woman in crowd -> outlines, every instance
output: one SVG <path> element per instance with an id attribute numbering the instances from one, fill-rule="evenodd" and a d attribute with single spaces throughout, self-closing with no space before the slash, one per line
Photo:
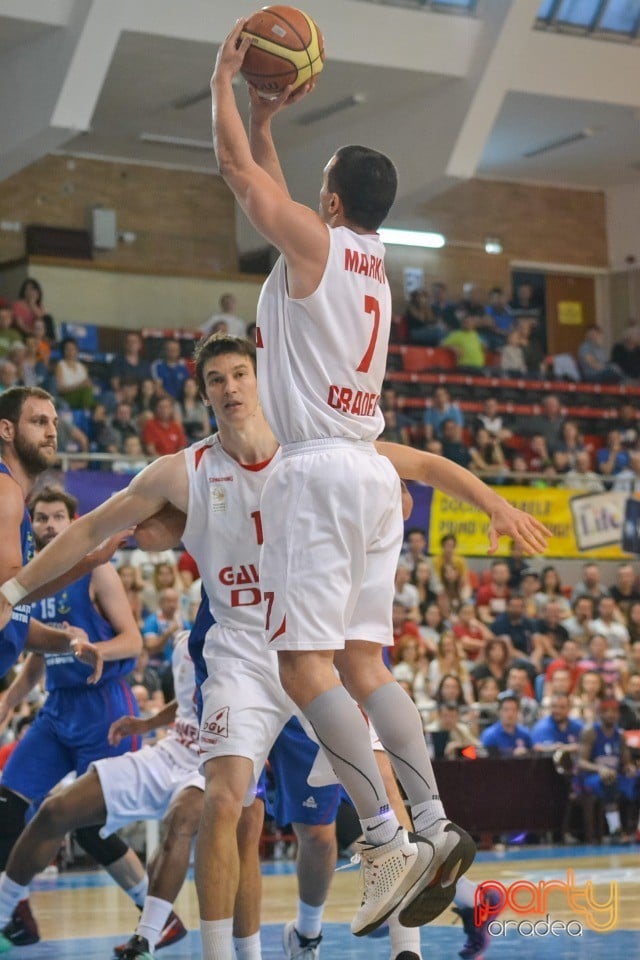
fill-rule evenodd
<path id="1" fill-rule="evenodd" d="M 79 359 L 79 352 L 77 342 L 74 338 L 68 337 L 63 340 L 61 346 L 62 358 L 57 364 L 55 370 L 56 389 L 59 397 L 67 403 L 71 409 L 89 409 L 95 406 L 94 389 L 87 367 Z"/>
<path id="2" fill-rule="evenodd" d="M 571 420 L 566 420 L 563 424 L 560 432 L 561 438 L 557 451 L 568 454 L 570 469 L 575 469 L 577 454 L 585 450 L 584 439 L 578 428 L 577 424 Z"/>
<path id="3" fill-rule="evenodd" d="M 580 676 L 577 684 L 571 712 L 571 716 L 581 720 L 586 724 L 592 724 L 598 720 L 600 703 L 607 694 L 607 688 L 602 674 L 588 669 Z"/>
<path id="4" fill-rule="evenodd" d="M 443 676 L 456 676 L 461 683 L 466 699 L 470 700 L 472 695 L 472 688 L 468 673 L 460 652 L 455 635 L 452 630 L 445 630 L 442 634 L 438 643 L 437 654 L 428 666 L 428 679 L 432 690 L 438 689 Z"/>
<path id="5" fill-rule="evenodd" d="M 509 667 L 509 648 L 507 643 L 503 638 L 494 637 L 486 643 L 483 660 L 475 665 L 470 673 L 477 693 L 479 681 L 491 675 L 496 681 L 500 691 L 504 691 L 506 687 L 506 679 Z"/>
<path id="6" fill-rule="evenodd" d="M 493 635 L 490 629 L 477 618 L 473 603 L 467 602 L 462 605 L 453 624 L 453 632 L 460 642 L 467 661 L 477 661 L 482 659 L 486 643 Z"/>
<path id="7" fill-rule="evenodd" d="M 142 593 L 144 589 L 144 582 L 141 576 L 139 569 L 127 563 L 123 563 L 117 568 L 117 572 L 122 582 L 133 614 L 137 624 L 141 627 L 143 620 L 143 612 Z"/>
<path id="8" fill-rule="evenodd" d="M 198 386 L 196 380 L 192 378 L 188 378 L 183 385 L 182 399 L 176 403 L 176 419 L 181 421 L 189 444 L 206 437 L 212 432 L 208 410 L 200 398 Z"/>
<path id="9" fill-rule="evenodd" d="M 565 619 L 571 615 L 571 607 L 569 599 L 565 596 L 560 577 L 555 567 L 551 566 L 547 566 L 542 569 L 540 577 L 541 581 L 540 589 L 536 594 L 535 598 L 536 606 L 536 616 L 543 616 L 547 605 L 551 599 L 557 602 L 561 611 L 561 618 Z"/>
<path id="10" fill-rule="evenodd" d="M 479 427 L 475 434 L 473 446 L 469 450 L 471 457 L 470 469 L 473 473 L 493 476 L 501 476 L 508 472 L 508 467 L 502 445 L 498 437 L 493 437 L 485 427 Z"/>
<path id="11" fill-rule="evenodd" d="M 474 732 L 479 735 L 488 727 L 497 721 L 499 706 L 498 696 L 500 691 L 497 681 L 493 676 L 487 676 L 477 682 L 477 699 L 472 703 L 470 725 Z"/>
<path id="12" fill-rule="evenodd" d="M 469 599 L 471 595 L 471 589 L 467 580 L 462 577 L 460 569 L 452 564 L 444 564 L 442 572 L 442 583 L 443 589 L 437 598 L 442 614 L 448 618 L 459 613 L 460 609 Z"/>
<path id="13" fill-rule="evenodd" d="M 43 303 L 43 292 L 39 282 L 32 278 L 26 278 L 20 287 L 17 300 L 12 304 L 12 311 L 19 329 L 26 335 L 34 332 L 34 327 L 37 320 L 44 321 L 46 338 L 53 343 L 56 339 L 55 325 L 52 317 L 46 310 Z"/>

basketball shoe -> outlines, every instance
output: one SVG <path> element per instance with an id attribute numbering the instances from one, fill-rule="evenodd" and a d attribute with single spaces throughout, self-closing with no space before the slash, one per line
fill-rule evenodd
<path id="1" fill-rule="evenodd" d="M 314 938 L 309 938 L 301 936 L 296 929 L 293 920 L 285 925 L 283 932 L 283 947 L 287 960 L 316 960 L 320 955 L 320 943 L 322 939 L 322 933 Z"/>
<path id="2" fill-rule="evenodd" d="M 40 939 L 37 923 L 31 911 L 30 904 L 28 899 L 24 899 L 18 903 L 9 922 L 2 932 L 5 938 L 11 942 L 14 946 L 25 946 L 37 943 Z"/>
<path id="3" fill-rule="evenodd" d="M 188 932 L 181 920 L 174 911 L 171 911 L 157 943 L 155 947 L 155 952 L 176 943 L 186 937 Z M 130 941 L 114 947 L 114 955 L 118 960 L 122 960 L 124 951 L 129 947 Z"/>
<path id="4" fill-rule="evenodd" d="M 458 955 L 463 960 L 473 960 L 481 957 L 490 944 L 491 939 L 488 929 L 489 923 L 497 916 L 498 912 L 492 913 L 480 926 L 476 926 L 474 919 L 474 907 L 454 907 L 453 911 L 462 919 L 463 928 L 467 938 Z M 490 891 L 487 896 L 490 904 L 495 907 L 499 898 L 497 892 Z"/>
<path id="5" fill-rule="evenodd" d="M 134 934 L 127 943 L 121 953 L 119 954 L 120 960 L 153 960 L 153 955 L 150 949 L 149 943 L 145 938 Z"/>
<path id="6" fill-rule="evenodd" d="M 378 846 L 362 843 L 356 845 L 357 852 L 355 860 L 359 858 L 362 889 L 362 902 L 351 925 L 352 934 L 363 937 L 382 924 L 400 903 L 423 888 L 431 879 L 435 854 L 434 846 L 431 841 L 400 828 L 393 839 L 385 844 Z"/>
<path id="7" fill-rule="evenodd" d="M 448 820 L 440 820 L 436 831 L 430 833 L 428 837 L 418 833 L 417 838 L 427 844 L 433 853 L 426 871 L 413 888 L 404 898 L 404 905 L 400 911 L 399 918 L 401 924 L 410 927 L 420 926 L 433 920 L 445 910 L 453 900 L 455 894 L 457 881 L 470 867 L 475 857 L 476 847 L 471 837 L 462 829 Z"/>

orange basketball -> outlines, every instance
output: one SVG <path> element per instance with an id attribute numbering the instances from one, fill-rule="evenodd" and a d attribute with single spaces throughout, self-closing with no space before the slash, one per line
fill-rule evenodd
<path id="1" fill-rule="evenodd" d="M 243 35 L 251 37 L 252 45 L 246 53 L 241 72 L 244 78 L 266 96 L 276 96 L 289 85 L 295 89 L 319 74 L 323 67 L 325 58 L 323 37 L 315 22 L 305 13 L 295 8 L 286 6 L 266 7 L 252 15 L 244 26 Z"/>

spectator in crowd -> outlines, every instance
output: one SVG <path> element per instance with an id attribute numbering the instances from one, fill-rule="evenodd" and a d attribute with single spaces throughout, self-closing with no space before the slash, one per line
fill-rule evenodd
<path id="1" fill-rule="evenodd" d="M 500 357 L 500 367 L 503 373 L 507 376 L 525 376 L 528 372 L 524 349 L 527 342 L 523 335 L 520 325 L 518 325 L 508 333 L 505 343 L 501 350 Z"/>
<path id="2" fill-rule="evenodd" d="M 571 701 L 569 695 L 562 693 L 555 693 L 550 699 L 550 711 L 549 715 L 537 721 L 533 727 L 531 734 L 534 751 L 540 753 L 551 756 L 558 751 L 571 755 L 579 753 L 580 739 L 583 728 L 583 722 L 570 717 Z"/>
<path id="3" fill-rule="evenodd" d="M 507 601 L 507 610 L 497 615 L 492 624 L 491 629 L 495 636 L 508 639 L 514 652 L 516 651 L 526 657 L 531 653 L 536 622 L 525 615 L 523 597 L 518 594 L 512 594 Z"/>
<path id="4" fill-rule="evenodd" d="M 419 601 L 419 594 L 415 585 L 410 582 L 411 574 L 410 567 L 401 560 L 400 560 L 396 568 L 394 601 L 401 604 L 405 607 L 407 619 L 417 622 L 420 620 Z"/>
<path id="5" fill-rule="evenodd" d="M 546 359 L 539 321 L 535 316 L 523 315 L 518 318 L 516 329 L 518 333 L 527 371 L 527 375 L 531 378 L 538 378 L 546 372 Z"/>
<path id="6" fill-rule="evenodd" d="M 118 354 L 114 361 L 111 372 L 111 386 L 114 391 L 118 390 L 124 380 L 130 380 L 140 381 L 151 377 L 151 364 L 142 357 L 143 349 L 143 342 L 141 334 L 137 331 L 130 331 L 125 334 L 124 349 L 122 354 Z"/>
<path id="7" fill-rule="evenodd" d="M 463 717 L 466 718 L 470 707 L 470 703 L 465 692 L 465 685 L 456 674 L 446 674 L 441 677 L 439 684 L 436 689 L 434 698 L 437 705 L 446 702 L 456 702 Z"/>
<path id="8" fill-rule="evenodd" d="M 516 318 L 525 317 L 530 317 L 540 322 L 542 318 L 542 312 L 540 302 L 540 298 L 531 284 L 526 282 L 517 284 L 514 290 L 513 296 L 509 304 L 510 311 Z"/>
<path id="9" fill-rule="evenodd" d="M 44 319 L 40 318 L 36 318 L 33 327 L 33 335 L 36 339 L 37 343 L 36 349 L 38 361 L 48 365 L 51 357 L 51 345 L 52 341 L 47 337 L 47 326 Z"/>
<path id="10" fill-rule="evenodd" d="M 465 309 L 458 309 L 456 313 L 460 324 L 460 329 L 450 332 L 442 341 L 441 345 L 453 350 L 456 355 L 458 367 L 474 373 L 484 372 L 485 362 L 485 351 L 476 328 L 477 319 Z"/>
<path id="11" fill-rule="evenodd" d="M 437 643 L 437 653 L 433 660 L 429 663 L 427 675 L 431 690 L 437 690 L 443 677 L 448 676 L 454 676 L 458 678 L 461 684 L 466 700 L 470 701 L 472 694 L 472 689 L 470 679 L 459 649 L 456 637 L 452 630 L 444 630 Z"/>
<path id="12" fill-rule="evenodd" d="M 544 676 L 543 696 L 548 697 L 550 693 L 550 685 L 556 672 L 563 669 L 569 673 L 569 685 L 568 689 L 571 694 L 575 692 L 583 672 L 580 663 L 583 651 L 580 645 L 576 640 L 569 638 L 563 643 L 559 656 L 551 661 L 547 667 Z"/>
<path id="13" fill-rule="evenodd" d="M 537 616 L 537 602 L 536 598 L 541 588 L 541 583 L 539 574 L 531 568 L 528 568 L 523 571 L 520 587 L 520 592 L 523 598 L 525 615 L 534 620 Z"/>
<path id="14" fill-rule="evenodd" d="M 563 451 L 555 450 L 552 455 L 552 466 L 549 470 L 546 475 L 556 477 L 561 477 L 569 473 L 570 469 L 569 454 Z"/>
<path id="15" fill-rule="evenodd" d="M 426 658 L 421 650 L 419 641 L 412 634 L 402 634 L 397 643 L 395 663 L 392 669 L 392 673 L 397 680 L 408 683 L 413 693 L 413 685 L 418 671 L 426 669 Z"/>
<path id="16" fill-rule="evenodd" d="M 427 433 L 442 440 L 442 432 L 445 421 L 452 420 L 462 428 L 464 424 L 464 417 L 458 405 L 452 402 L 448 388 L 439 385 L 434 392 L 432 405 L 426 408 L 423 421 L 427 429 Z"/>
<path id="17" fill-rule="evenodd" d="M 480 334 L 490 351 L 498 351 L 504 346 L 506 339 L 514 324 L 514 316 L 507 303 L 507 299 L 502 288 L 494 287 L 489 292 L 481 327 Z"/>
<path id="18" fill-rule="evenodd" d="M 627 400 L 622 402 L 620 408 L 618 417 L 616 421 L 616 427 L 620 433 L 623 446 L 629 449 L 635 448 L 640 440 L 640 411 L 635 407 L 633 403 Z"/>
<path id="19" fill-rule="evenodd" d="M 574 588 L 571 595 L 572 605 L 578 597 L 586 596 L 590 598 L 596 606 L 602 597 L 609 595 L 609 590 L 601 581 L 601 572 L 597 563 L 593 562 L 588 562 L 583 565 L 581 579 Z"/>
<path id="20" fill-rule="evenodd" d="M 561 486 L 567 489 L 592 493 L 604 492 L 605 487 L 602 477 L 591 469 L 591 457 L 587 450 L 582 450 L 577 453 L 575 457 L 575 466 L 564 475 Z"/>
<path id="21" fill-rule="evenodd" d="M 461 719 L 459 705 L 454 701 L 445 701 L 438 705 L 437 718 L 428 725 L 425 732 L 430 749 L 430 753 L 434 759 L 454 759 L 462 749 L 472 746 L 476 747 L 480 746 L 480 742 L 473 734 L 465 722 Z"/>
<path id="22" fill-rule="evenodd" d="M 594 606 L 593 600 L 590 596 L 582 595 L 577 597 L 572 603 L 572 615 L 563 621 L 563 625 L 567 632 L 570 639 L 576 642 L 580 646 L 581 650 L 585 649 L 592 635 L 591 622 L 593 620 Z"/>
<path id="23" fill-rule="evenodd" d="M 479 618 L 487 625 L 491 625 L 497 616 L 505 611 L 511 591 L 508 585 L 509 581 L 509 568 L 505 560 L 497 559 L 492 561 L 489 580 L 480 586 L 476 595 L 476 605 Z"/>
<path id="24" fill-rule="evenodd" d="M 427 650 L 427 646 L 424 641 L 416 623 L 408 619 L 406 613 L 406 608 L 403 603 L 394 600 L 392 608 L 393 642 L 394 641 L 393 647 L 390 651 L 390 661 L 392 664 L 396 662 L 401 639 L 408 636 L 414 639 L 419 645 L 421 653 Z M 432 651 L 435 653 L 435 646 Z"/>
<path id="25" fill-rule="evenodd" d="M 483 731 L 481 738 L 481 743 L 488 752 L 498 754 L 505 757 L 516 757 L 526 755 L 532 748 L 532 740 L 528 729 L 519 723 L 519 702 L 516 696 L 507 691 L 499 696 L 498 721 Z"/>
<path id="26" fill-rule="evenodd" d="M 456 568 L 463 580 L 468 583 L 469 579 L 468 567 L 465 559 L 457 551 L 457 539 L 454 533 L 447 533 L 441 538 L 440 543 L 441 553 L 432 558 L 432 564 L 434 572 L 441 582 L 443 572 L 445 565 L 450 565 Z"/>
<path id="27" fill-rule="evenodd" d="M 640 602 L 635 602 L 631 603 L 627 622 L 630 636 L 631 648 L 631 655 L 633 658 L 635 652 L 639 653 L 638 660 L 638 668 L 640 671 L 640 647 L 636 647 L 636 644 L 640 644 Z"/>
<path id="28" fill-rule="evenodd" d="M 485 428 L 492 438 L 496 438 L 502 442 L 509 440 L 513 436 L 512 431 L 505 426 L 503 417 L 499 414 L 498 401 L 493 397 L 484 399 L 482 411 L 477 416 L 472 426 L 474 435 L 480 427 Z"/>
<path id="29" fill-rule="evenodd" d="M 628 466 L 616 474 L 613 486 L 613 490 L 627 493 L 631 496 L 640 493 L 640 450 L 630 450 L 628 453 Z"/>
<path id="30" fill-rule="evenodd" d="M 182 399 L 176 403 L 176 416 L 181 422 L 189 445 L 206 437 L 212 432 L 208 410 L 202 401 L 196 380 L 190 377 L 184 381 Z"/>
<path id="31" fill-rule="evenodd" d="M 541 583 L 540 590 L 536 596 L 536 612 L 538 616 L 542 616 L 549 600 L 554 599 L 558 604 L 561 611 L 561 617 L 563 620 L 571 615 L 571 605 L 564 592 L 561 580 L 556 568 L 552 565 L 548 565 L 543 568 L 540 575 Z"/>
<path id="32" fill-rule="evenodd" d="M 629 651 L 630 643 L 629 633 L 622 615 L 618 609 L 612 596 L 607 596 L 600 599 L 597 610 L 598 617 L 590 623 L 590 628 L 593 634 L 597 634 L 605 638 L 607 642 L 607 657 L 612 658 L 624 659 Z"/>
<path id="33" fill-rule="evenodd" d="M 150 456 L 161 456 L 176 453 L 186 446 L 186 438 L 181 424 L 175 419 L 174 402 L 171 396 L 161 396 L 156 400 L 153 417 L 144 424 L 142 435 L 142 439 L 145 451 Z"/>
<path id="34" fill-rule="evenodd" d="M 606 351 L 604 347 L 604 334 L 600 326 L 594 325 L 585 330 L 585 337 L 578 349 L 577 358 L 582 379 L 586 382 L 615 383 L 619 382 L 623 375 L 621 369 L 616 365 L 608 361 Z"/>
<path id="35" fill-rule="evenodd" d="M 640 602 L 640 592 L 639 579 L 633 566 L 631 563 L 624 562 L 618 565 L 616 573 L 616 582 L 610 589 L 610 594 L 613 598 L 624 619 L 628 623 L 631 606 L 635 603 Z"/>
<path id="36" fill-rule="evenodd" d="M 607 438 L 607 443 L 605 448 L 598 450 L 597 455 L 597 466 L 600 473 L 605 476 L 613 476 L 620 473 L 629 466 L 629 452 L 623 447 L 620 432 L 616 429 L 608 431 Z"/>
<path id="37" fill-rule="evenodd" d="M 18 385 L 18 371 L 16 365 L 8 359 L 0 361 L 0 394 L 5 392 L 13 387 Z"/>
<path id="38" fill-rule="evenodd" d="M 595 633 L 590 640 L 586 657 L 580 660 L 580 666 L 583 671 L 594 671 L 601 675 L 607 688 L 616 698 L 621 698 L 623 693 L 621 679 L 621 671 L 617 662 L 607 656 L 608 644 L 606 638 Z"/>
<path id="39" fill-rule="evenodd" d="M 83 430 L 74 423 L 72 410 L 60 410 L 57 427 L 57 448 L 59 454 L 71 454 L 88 453 L 90 445 L 89 438 Z M 74 460 L 69 462 L 65 469 L 86 469 L 88 465 L 86 460 Z"/>
<path id="40" fill-rule="evenodd" d="M 585 451 L 584 440 L 574 420 L 565 420 L 561 428 L 560 440 L 557 447 L 557 450 L 567 454 L 569 459 L 569 464 L 571 468 L 575 468 L 578 454 Z"/>
<path id="41" fill-rule="evenodd" d="M 611 355 L 611 362 L 620 369 L 627 380 L 634 382 L 640 380 L 640 324 L 636 321 L 631 320 L 626 326 L 621 340 L 614 344 Z"/>
<path id="42" fill-rule="evenodd" d="M 0 360 L 7 358 L 12 347 L 17 343 L 22 343 L 22 338 L 21 333 L 16 329 L 12 312 L 10 307 L 6 305 L 0 305 Z"/>
<path id="43" fill-rule="evenodd" d="M 420 617 L 420 623 L 424 622 L 426 611 L 431 604 L 436 603 L 443 588 L 441 583 L 432 570 L 431 563 L 427 557 L 421 557 L 415 565 L 411 574 L 411 582 L 418 592 L 418 606 Z M 402 563 L 409 567 L 408 559 L 405 553 L 401 559 Z"/>
<path id="44" fill-rule="evenodd" d="M 182 582 L 179 576 L 176 564 L 165 561 L 160 561 L 154 565 L 151 577 L 144 577 L 144 587 L 142 596 L 145 613 L 155 613 L 158 609 L 160 595 L 164 589 L 174 589 L 181 598 L 183 591 Z"/>
<path id="45" fill-rule="evenodd" d="M 621 717 L 620 724 L 623 729 L 628 730 L 636 730 L 640 729 L 640 673 L 635 673 L 628 676 L 624 697 L 621 704 Z"/>
<path id="46" fill-rule="evenodd" d="M 444 619 L 439 603 L 432 603 L 426 609 L 423 619 L 419 628 L 421 637 L 427 644 L 429 653 L 434 656 L 442 633 L 447 625 Z"/>
<path id="47" fill-rule="evenodd" d="M 452 419 L 446 419 L 442 425 L 442 456 L 463 467 L 468 468 L 471 462 L 471 455 L 469 449 L 463 440 L 462 427 Z"/>
<path id="48" fill-rule="evenodd" d="M 50 377 L 48 368 L 45 362 L 40 359 L 38 353 L 38 343 L 37 338 L 31 334 L 25 337 L 24 344 L 24 351 L 22 355 L 20 363 L 19 376 L 22 385 L 29 387 L 41 387 L 48 390 Z"/>
<path id="49" fill-rule="evenodd" d="M 500 637 L 493 637 L 486 642 L 484 653 L 484 658 L 475 664 L 471 671 L 471 677 L 477 691 L 479 681 L 490 675 L 494 678 L 500 691 L 504 691 L 506 687 L 506 679 L 510 662 L 510 651 L 508 642 Z"/>
<path id="50" fill-rule="evenodd" d="M 627 660 L 630 672 L 640 672 L 640 641 L 634 638 L 635 635 L 633 629 L 635 616 L 636 625 L 638 621 L 638 612 L 633 604 L 631 611 L 629 624 L 630 634 L 632 640 L 630 650 Z"/>
<path id="51" fill-rule="evenodd" d="M 462 298 L 457 307 L 458 310 L 463 310 L 470 316 L 479 321 L 484 316 L 485 310 L 484 300 L 480 289 L 477 284 L 471 282 L 467 282 L 463 285 Z"/>
<path id="52" fill-rule="evenodd" d="M 79 353 L 77 341 L 72 337 L 67 337 L 62 341 L 61 348 L 62 357 L 55 366 L 55 374 L 56 390 L 59 397 L 72 409 L 90 409 L 95 405 L 94 388 L 87 367 L 79 359 Z"/>
<path id="53" fill-rule="evenodd" d="M 486 676 L 478 681 L 476 685 L 477 691 L 477 699 L 471 704 L 471 714 L 474 718 L 473 725 L 476 731 L 480 734 L 486 729 L 497 721 L 499 705 L 498 697 L 500 690 L 496 679 L 492 676 Z"/>
<path id="54" fill-rule="evenodd" d="M 469 450 L 471 458 L 469 469 L 473 472 L 485 476 L 503 476 L 508 470 L 504 451 L 500 439 L 496 437 L 492 437 L 484 427 L 480 427 L 475 433 L 473 446 Z"/>
<path id="55" fill-rule="evenodd" d="M 607 694 L 607 689 L 603 675 L 595 670 L 585 670 L 581 673 L 576 686 L 571 715 L 581 720 L 585 725 L 594 723 L 598 715 L 600 703 Z"/>
<path id="56" fill-rule="evenodd" d="M 163 388 L 153 378 L 149 378 L 136 385 L 135 410 L 137 418 L 139 429 L 142 430 L 146 422 L 153 417 L 154 409 L 158 398 L 165 395 Z M 130 396 L 127 388 L 126 396 L 121 397 L 131 403 Z"/>
<path id="57" fill-rule="evenodd" d="M 189 369 L 185 361 L 181 356 L 181 350 L 180 341 L 176 339 L 168 339 L 164 341 L 163 357 L 156 360 L 151 364 L 151 374 L 156 383 L 156 387 L 168 394 L 174 401 L 182 398 L 184 383 L 190 376 Z"/>
<path id="58" fill-rule="evenodd" d="M 522 578 L 528 570 L 528 559 L 525 555 L 522 546 L 512 540 L 510 542 L 510 550 L 509 554 L 505 559 L 509 569 L 509 587 L 514 590 L 519 590 Z"/>
<path id="59" fill-rule="evenodd" d="M 471 596 L 471 589 L 468 582 L 461 575 L 459 569 L 451 564 L 445 564 L 442 573 L 442 590 L 437 598 L 443 616 L 448 618 L 456 614 Z"/>
<path id="60" fill-rule="evenodd" d="M 53 317 L 47 312 L 43 302 L 43 292 L 39 282 L 32 278 L 27 278 L 20 286 L 18 298 L 12 305 L 12 312 L 18 327 L 25 335 L 34 332 L 34 327 L 37 320 L 42 320 L 45 325 L 46 337 L 51 343 L 57 339 Z"/>
<path id="61" fill-rule="evenodd" d="M 149 662 L 150 658 L 147 649 L 143 647 L 135 663 L 134 669 L 126 679 L 130 686 L 139 685 L 145 687 L 152 703 L 157 700 L 158 694 L 162 699 L 161 682 L 157 670 L 151 667 Z"/>
<path id="62" fill-rule="evenodd" d="M 417 289 L 410 293 L 405 312 L 405 317 L 408 328 L 410 344 L 420 345 L 433 347 L 438 345 L 448 330 L 443 322 L 432 312 L 427 293 L 424 289 Z"/>
<path id="63" fill-rule="evenodd" d="M 526 471 L 533 473 L 542 473 L 552 466 L 551 456 L 548 449 L 547 442 L 543 434 L 536 433 L 531 436 L 528 447 L 525 451 Z M 515 457 L 514 459 L 514 470 L 515 468 Z"/>
<path id="64" fill-rule="evenodd" d="M 466 601 L 460 608 L 453 624 L 453 632 L 460 643 L 466 660 L 473 662 L 482 659 L 487 641 L 493 637 L 491 630 L 476 617 L 474 604 Z"/>
<path id="65" fill-rule="evenodd" d="M 96 424 L 96 416 L 94 410 L 94 435 L 99 451 L 116 454 L 124 451 L 124 444 L 127 438 L 134 436 L 139 437 L 137 425 L 134 419 L 131 405 L 123 401 L 118 403 L 113 417 L 106 417 Z"/>
<path id="66" fill-rule="evenodd" d="M 121 474 L 134 475 L 141 471 L 147 465 L 148 461 L 145 456 L 140 437 L 136 433 L 125 438 L 123 445 L 122 452 L 124 456 L 122 459 L 115 459 L 111 465 L 111 469 L 114 473 Z"/>
<path id="67" fill-rule="evenodd" d="M 15 735 L 13 739 L 4 744 L 0 748 L 0 781 L 1 779 L 1 773 L 4 769 L 13 753 L 22 739 L 23 739 L 29 729 L 35 718 L 34 714 L 30 713 L 19 717 L 15 723 Z"/>
<path id="68" fill-rule="evenodd" d="M 143 624 L 143 614 L 142 593 L 144 589 L 144 582 L 138 568 L 130 564 L 123 563 L 117 567 L 117 572 L 122 582 L 134 617 L 139 627 Z"/>
<path id="69" fill-rule="evenodd" d="M 417 527 L 412 527 L 406 531 L 405 540 L 405 545 L 401 554 L 403 561 L 409 565 L 412 570 L 414 570 L 418 561 L 427 558 L 428 560 L 427 539 L 425 530 Z"/>
<path id="70" fill-rule="evenodd" d="M 521 664 L 513 663 L 509 669 L 507 676 L 507 690 L 514 694 L 518 699 L 520 719 L 524 726 L 530 729 L 537 720 L 539 712 L 539 705 L 533 694 L 529 673 L 523 661 Z"/>
<path id="71" fill-rule="evenodd" d="M 546 443 L 546 447 L 550 454 L 558 449 L 563 439 L 564 418 L 559 398 L 554 394 L 549 394 L 543 397 L 540 415 L 535 416 L 525 425 L 528 435 L 542 435 Z"/>
<path id="72" fill-rule="evenodd" d="M 557 657 L 569 635 L 562 623 L 562 608 L 556 599 L 550 599 L 547 603 L 542 614 L 534 623 L 533 638 L 533 649 L 529 658 L 541 673 L 548 663 Z"/>
<path id="73" fill-rule="evenodd" d="M 435 282 L 431 284 L 431 310 L 434 317 L 446 328 L 450 330 L 455 328 L 457 325 L 455 314 L 455 305 L 449 297 L 446 284 L 439 282 Z"/>
<path id="74" fill-rule="evenodd" d="M 149 654 L 149 664 L 159 672 L 163 693 L 167 703 L 173 699 L 173 686 L 171 674 L 171 660 L 174 641 L 177 635 L 187 627 L 180 610 L 180 598 L 178 592 L 172 588 L 166 588 L 160 592 L 158 599 L 158 611 L 150 615 L 143 621 L 142 634 L 145 647 Z"/>
<path id="75" fill-rule="evenodd" d="M 582 774 L 584 790 L 599 797 L 604 805 L 605 817 L 611 839 L 620 842 L 626 842 L 628 838 L 623 833 L 619 806 L 621 798 L 625 796 L 635 807 L 638 791 L 638 770 L 632 762 L 630 751 L 619 726 L 620 708 L 617 700 L 609 697 L 601 702 L 598 720 L 590 727 L 584 730 L 581 736 L 578 767 Z"/>
<path id="76" fill-rule="evenodd" d="M 228 292 L 221 295 L 219 302 L 219 311 L 211 316 L 201 328 L 204 340 L 213 333 L 225 333 L 232 336 L 245 337 L 247 333 L 247 323 L 237 313 L 237 300 L 233 294 Z"/>

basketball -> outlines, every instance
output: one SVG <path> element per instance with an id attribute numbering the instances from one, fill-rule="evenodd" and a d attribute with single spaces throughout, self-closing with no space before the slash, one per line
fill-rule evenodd
<path id="1" fill-rule="evenodd" d="M 251 37 L 252 44 L 246 54 L 241 72 L 245 79 L 264 96 L 277 96 L 289 85 L 296 89 L 318 75 L 323 68 L 325 56 L 323 36 L 312 18 L 296 8 L 285 6 L 270 6 L 262 9 L 251 16 L 245 25 L 242 35 Z"/>

